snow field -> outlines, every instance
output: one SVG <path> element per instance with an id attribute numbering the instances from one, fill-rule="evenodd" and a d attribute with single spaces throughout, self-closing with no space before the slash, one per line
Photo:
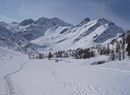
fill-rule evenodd
<path id="1" fill-rule="evenodd" d="M 129 89 L 130 87 L 129 82 L 130 78 L 130 74 L 129 69 L 125 70 L 125 64 L 124 67 L 120 69 L 120 66 L 116 65 L 121 63 L 118 61 L 112 62 L 101 65 L 88 65 L 87 60 L 88 62 L 92 61 L 92 59 L 86 60 L 80 60 L 78 61 L 74 59 L 63 59 L 63 61 L 55 62 L 55 60 L 49 60 L 45 59 L 43 60 L 34 60 L 25 65 L 23 69 L 19 72 L 11 76 L 11 78 L 14 82 L 15 88 L 15 94 L 24 95 L 37 95 L 35 94 L 42 95 L 69 95 L 127 95 L 130 93 Z M 111 65 L 115 65 L 114 67 Z M 101 58 L 96 58 L 99 59 Z"/>

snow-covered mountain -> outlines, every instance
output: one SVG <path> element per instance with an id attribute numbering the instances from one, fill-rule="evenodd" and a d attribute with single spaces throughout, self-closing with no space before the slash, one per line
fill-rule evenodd
<path id="1" fill-rule="evenodd" d="M 111 41 L 113 39 L 117 37 L 123 33 L 124 33 L 124 30 L 120 27 L 119 27 L 110 21 L 107 20 L 103 18 L 96 20 L 91 20 L 88 18 L 86 18 L 80 23 L 75 26 L 69 27 L 61 27 L 61 26 L 50 28 L 46 31 L 44 36 L 42 36 L 37 39 L 31 41 L 31 42 L 40 46 L 45 47 L 45 50 L 65 50 L 69 49 L 84 48 L 93 46 L 97 44 L 103 43 L 107 43 Z"/>
<path id="2" fill-rule="evenodd" d="M 64 50 L 80 48 L 92 47 L 93 46 L 102 43 L 107 43 L 109 42 L 120 35 L 124 33 L 124 30 L 120 27 L 119 27 L 110 21 L 107 20 L 103 18 L 95 20 L 91 20 L 88 18 L 84 19 L 83 21 L 78 24 L 74 26 L 61 20 L 57 18 L 48 18 L 42 17 L 37 20 L 36 21 L 32 19 L 27 19 L 19 23 L 15 22 L 11 23 L 0 22 L 0 45 L 2 46 L 6 46 L 14 48 L 22 47 L 21 46 L 25 48 L 28 47 L 34 48 L 38 50 Z"/>
<path id="3" fill-rule="evenodd" d="M 39 36 L 43 36 L 45 32 L 48 29 L 52 27 L 64 26 L 69 27 L 67 26 L 72 26 L 71 24 L 64 22 L 64 21 L 57 18 L 48 18 L 42 17 L 35 21 L 31 19 L 27 19 L 19 23 L 15 22 L 12 23 L 0 22 L 0 46 L 2 46 L 12 48 L 16 50 L 23 51 L 23 50 L 26 51 L 26 48 L 33 48 L 30 42 L 28 41 L 41 37 Z"/>
<path id="4" fill-rule="evenodd" d="M 0 45 L 6 47 L 6 46 L 10 48 L 11 48 L 11 47 L 16 49 L 18 46 L 18 45 L 21 46 L 19 45 L 24 45 L 28 44 L 28 41 L 20 35 L 17 35 L 12 32 L 4 27 L 0 26 Z"/>
<path id="5" fill-rule="evenodd" d="M 39 37 L 44 35 L 45 31 L 48 31 L 46 30 L 52 27 L 59 26 L 72 26 L 72 25 L 61 20 L 57 18 L 48 18 L 42 17 L 37 20 L 35 21 L 31 20 L 33 19 L 29 19 L 22 21 L 19 25 L 25 28 L 22 30 L 22 34 L 24 37 L 25 38 L 30 41 L 31 40 L 33 40 Z"/>

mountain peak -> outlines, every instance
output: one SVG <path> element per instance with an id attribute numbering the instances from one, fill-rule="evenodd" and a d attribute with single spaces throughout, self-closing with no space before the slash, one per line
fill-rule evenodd
<path id="1" fill-rule="evenodd" d="M 64 21 L 60 19 L 55 17 L 54 18 L 50 18 L 42 17 L 40 18 L 33 23 L 37 24 L 42 25 L 48 24 L 52 26 L 58 26 L 56 25 L 61 26 L 73 26 L 71 24 L 67 23 Z"/>
<path id="2" fill-rule="evenodd" d="M 54 20 L 62 20 L 60 19 L 56 17 L 52 18 Z"/>
<path id="3" fill-rule="evenodd" d="M 106 20 L 108 19 L 102 18 L 101 18 L 96 21 L 102 24 L 104 24 L 108 23 L 108 24 L 113 22 Z"/>
<path id="4" fill-rule="evenodd" d="M 86 18 L 82 21 L 87 22 L 91 21 L 90 18 Z"/>
<path id="5" fill-rule="evenodd" d="M 85 24 L 91 21 L 90 18 L 86 18 L 79 24 L 81 25 Z"/>
<path id="6" fill-rule="evenodd" d="M 27 19 L 19 23 L 19 25 L 26 26 L 33 23 L 35 21 L 32 19 Z"/>

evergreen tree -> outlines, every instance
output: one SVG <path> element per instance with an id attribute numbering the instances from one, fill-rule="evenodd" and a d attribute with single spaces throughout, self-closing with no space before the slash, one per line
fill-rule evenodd
<path id="1" fill-rule="evenodd" d="M 128 55 L 130 58 L 130 35 L 128 35 L 127 38 L 127 45 L 128 43 L 127 48 Z"/>
<path id="2" fill-rule="evenodd" d="M 52 56 L 51 52 L 49 52 L 48 57 L 49 61 Z"/>
<path id="3" fill-rule="evenodd" d="M 112 50 L 110 58 L 110 60 L 115 60 L 116 59 L 116 55 L 114 51 L 115 50 Z"/>
<path id="4" fill-rule="evenodd" d="M 125 32 L 124 35 L 122 39 L 122 52 L 123 50 L 122 55 L 122 59 L 125 59 L 125 47 L 126 41 Z"/>

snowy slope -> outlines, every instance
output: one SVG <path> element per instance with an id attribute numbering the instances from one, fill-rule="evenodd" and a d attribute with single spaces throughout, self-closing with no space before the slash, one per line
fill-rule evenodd
<path id="1" fill-rule="evenodd" d="M 84 48 L 93 46 L 97 44 L 108 42 L 109 42 L 113 39 L 117 37 L 123 33 L 124 33 L 123 29 L 117 26 L 113 23 L 103 18 L 96 20 L 91 20 L 88 18 L 87 18 L 81 22 L 81 23 L 77 25 L 67 29 L 68 28 L 63 29 L 59 27 L 58 28 L 54 28 L 48 29 L 45 33 L 45 35 L 37 39 L 31 41 L 32 43 L 42 46 L 46 47 L 45 48 L 45 50 L 64 50 L 69 49 Z"/>
<path id="2" fill-rule="evenodd" d="M 2 26 L 0 26 L 0 46 L 6 46 L 15 47 L 19 44 L 26 44 L 28 41 L 21 36 L 19 35 L 15 35 L 13 32 L 6 28 Z"/>
<path id="3" fill-rule="evenodd" d="M 20 58 L 21 60 L 23 55 L 23 59 L 25 55 L 26 57 L 28 56 L 21 53 L 17 51 L 17 52 L 11 49 L 9 49 L 6 47 L 4 47 L 0 46 L 0 60 L 9 60 L 7 59 L 11 60 L 9 59 L 15 59 Z"/>
<path id="4" fill-rule="evenodd" d="M 15 72 L 10 74 L 7 79 L 9 79 L 10 86 L 9 84 L 6 89 L 6 93 L 9 95 L 60 95 L 129 95 L 130 93 L 130 87 L 129 83 L 130 77 L 130 67 L 129 60 L 119 61 L 109 62 L 105 64 L 99 65 L 89 65 L 95 61 L 107 59 L 107 56 L 101 56 L 95 58 L 89 59 L 83 60 L 85 59 L 78 59 L 80 60 L 74 59 L 59 59 L 59 62 L 55 62 L 55 60 L 54 59 L 50 60 L 50 61 L 46 59 L 42 60 L 33 60 L 29 62 L 26 64 L 22 65 L 22 69 L 16 68 L 20 71 Z M 6 95 L 5 93 L 1 93 L 5 91 L 4 89 L 1 89 L 0 94 L 2 95 Z M 8 68 L 6 65 L 5 69 L 7 70 Z M 2 83 L 4 83 L 9 82 L 7 81 L 6 81 Z M 6 73 L 2 74 L 4 75 L 5 74 L 6 76 Z M 9 67 L 9 64 L 5 64 L 8 65 Z"/>
<path id="5" fill-rule="evenodd" d="M 21 64 L 22 64 L 28 61 L 28 59 L 27 55 L 22 54 L 19 52 L 14 51 L 10 49 L 3 47 L 0 46 L 0 95 L 12 95 L 7 93 L 8 87 L 10 84 L 11 86 L 11 81 L 9 81 L 9 76 L 8 79 L 5 77 L 8 76 L 8 74 L 9 74 L 17 70 Z"/>
<path id="6" fill-rule="evenodd" d="M 61 33 L 65 31 L 65 32 L 69 29 L 71 28 L 69 27 L 65 27 L 58 26 L 51 28 L 46 31 L 44 35 L 45 36 L 42 36 L 37 39 L 31 41 L 31 43 L 35 44 L 39 46 L 42 46 L 43 47 L 42 50 L 46 50 L 44 49 L 49 47 L 51 49 L 56 48 L 54 46 L 59 42 L 61 42 L 65 40 L 65 38 L 61 36 L 62 34 Z M 39 47 L 38 49 L 40 49 Z"/>
<path id="7" fill-rule="evenodd" d="M 16 51 L 19 51 L 25 53 L 35 52 L 35 49 L 32 48 L 31 43 L 24 38 L 24 37 L 19 34 L 14 33 L 15 31 L 10 30 L 3 26 L 0 26 L 0 46 L 7 47 Z"/>

